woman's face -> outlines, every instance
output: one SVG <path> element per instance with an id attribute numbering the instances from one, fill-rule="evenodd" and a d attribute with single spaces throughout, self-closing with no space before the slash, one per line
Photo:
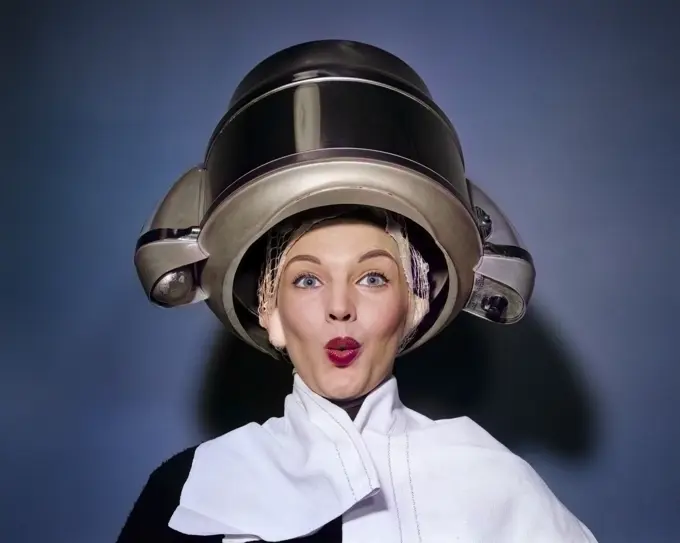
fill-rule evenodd
<path id="1" fill-rule="evenodd" d="M 323 223 L 301 237 L 288 251 L 281 274 L 276 308 L 270 316 L 268 327 L 270 339 L 274 345 L 286 348 L 292 362 L 303 381 L 315 392 L 330 399 L 350 399 L 368 393 L 391 373 L 396 354 L 404 335 L 410 299 L 410 293 L 401 264 L 396 242 L 382 228 L 365 223 L 340 221 Z"/>

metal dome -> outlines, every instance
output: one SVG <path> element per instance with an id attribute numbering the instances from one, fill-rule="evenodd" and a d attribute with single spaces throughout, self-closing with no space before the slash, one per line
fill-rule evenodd
<path id="1" fill-rule="evenodd" d="M 137 243 L 135 262 L 144 290 L 154 303 L 170 307 L 204 300 L 228 328 L 254 347 L 276 356 L 254 314 L 255 290 L 263 257 L 259 250 L 263 236 L 280 221 L 322 206 L 359 205 L 378 207 L 400 214 L 409 224 L 409 233 L 431 267 L 435 294 L 430 311 L 405 353 L 423 344 L 445 327 L 462 310 L 495 322 L 510 324 L 521 320 L 532 292 L 535 274 L 532 260 L 510 223 L 493 201 L 466 177 L 460 143 L 451 122 L 432 99 L 423 81 L 407 64 L 384 50 L 357 42 L 326 40 L 298 45 L 276 53 L 256 66 L 237 87 L 227 112 L 212 135 L 203 164 L 190 170 L 176 182 L 146 225 Z"/>

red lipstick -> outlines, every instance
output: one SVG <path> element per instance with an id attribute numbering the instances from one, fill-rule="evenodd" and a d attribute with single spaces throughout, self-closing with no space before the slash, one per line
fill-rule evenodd
<path id="1" fill-rule="evenodd" d="M 330 361 L 335 365 L 339 367 L 348 367 L 357 357 L 361 347 L 361 343 L 350 337 L 336 337 L 328 342 L 325 346 L 326 353 Z"/>

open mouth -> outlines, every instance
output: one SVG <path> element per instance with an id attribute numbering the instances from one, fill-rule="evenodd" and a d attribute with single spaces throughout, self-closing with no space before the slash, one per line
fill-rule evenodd
<path id="1" fill-rule="evenodd" d="M 361 344 L 353 338 L 347 337 L 338 337 L 331 340 L 325 345 L 325 349 L 327 356 L 332 363 L 337 366 L 342 367 L 348 366 L 356 359 L 360 352 Z"/>

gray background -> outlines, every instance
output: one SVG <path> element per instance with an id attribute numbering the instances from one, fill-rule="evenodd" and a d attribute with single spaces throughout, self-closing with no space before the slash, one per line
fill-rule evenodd
<path id="1" fill-rule="evenodd" d="M 221 336 L 218 324 L 204 305 L 166 312 L 148 305 L 135 276 L 131 258 L 137 235 L 151 210 L 178 176 L 199 160 L 238 80 L 257 62 L 279 48 L 310 39 L 343 38 L 367 41 L 397 53 L 418 70 L 461 134 L 469 174 L 505 208 L 535 256 L 539 274 L 533 310 L 521 326 L 500 330 L 463 317 L 439 339 L 399 363 L 404 400 L 435 417 L 468 413 L 532 463 L 563 501 L 605 542 L 656 543 L 677 541 L 680 530 L 680 429 L 676 391 L 679 377 L 677 265 L 678 239 L 680 84 L 676 14 L 670 4 L 597 1 L 351 2 L 110 2 L 6 3 L 2 16 L 2 230 L 0 378 L 0 540 L 15 543 L 43 540 L 74 543 L 112 542 L 148 474 L 160 461 L 185 447 L 248 420 L 274 415 L 289 385 L 290 371 Z"/>

